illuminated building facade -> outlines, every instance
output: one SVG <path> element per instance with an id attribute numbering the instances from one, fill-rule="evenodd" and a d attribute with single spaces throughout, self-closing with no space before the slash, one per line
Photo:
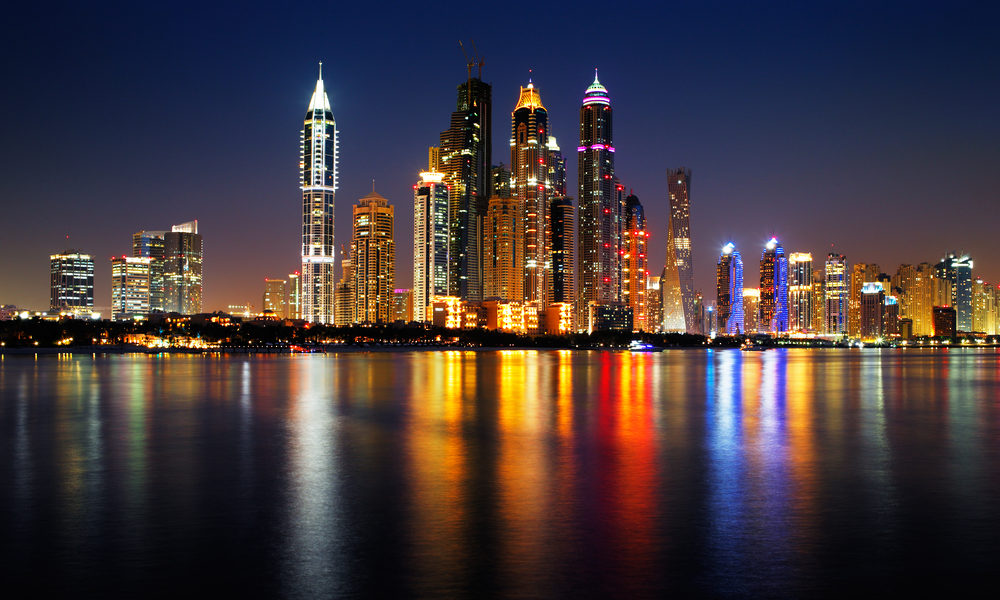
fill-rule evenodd
<path id="1" fill-rule="evenodd" d="M 394 208 L 388 204 L 388 200 L 374 191 L 360 199 L 353 209 L 353 235 L 351 244 L 353 312 L 355 322 L 379 324 L 391 322 L 395 259 L 393 234 L 394 218 Z"/>
<path id="2" fill-rule="evenodd" d="M 275 317 L 282 319 L 287 318 L 287 282 L 283 279 L 265 279 L 263 298 L 262 303 L 263 311 L 271 311 Z"/>
<path id="3" fill-rule="evenodd" d="M 745 333 L 755 333 L 759 331 L 758 320 L 759 320 L 760 290 L 756 288 L 744 288 L 743 293 L 743 305 Z"/>
<path id="4" fill-rule="evenodd" d="M 846 257 L 841 254 L 829 253 L 825 264 L 824 283 L 825 323 L 824 332 L 833 335 L 841 335 L 847 333 L 848 295 L 848 285 Z"/>
<path id="5" fill-rule="evenodd" d="M 450 197 L 448 185 L 444 182 L 442 173 L 428 171 L 420 174 L 420 180 L 414 185 L 413 282 L 413 311 L 419 321 L 426 321 L 427 307 L 435 296 L 448 296 L 451 290 L 449 279 L 451 273 L 450 252 Z"/>
<path id="6" fill-rule="evenodd" d="M 297 271 L 288 275 L 289 290 L 288 318 L 293 319 L 301 319 L 301 273 Z"/>
<path id="7" fill-rule="evenodd" d="M 812 280 L 812 257 L 810 253 L 796 253 L 789 254 L 788 262 L 789 280 L 788 284 L 789 296 L 789 330 L 794 331 L 813 331 Z"/>
<path id="8" fill-rule="evenodd" d="M 552 197 L 564 197 L 567 195 L 566 162 L 555 137 L 550 135 L 547 142 L 548 158 L 548 180 L 550 187 Z"/>
<path id="9" fill-rule="evenodd" d="M 813 312 L 812 316 L 813 330 L 819 333 L 826 333 L 825 314 L 825 307 L 824 284 L 825 280 L 823 268 L 815 268 L 812 274 L 812 304 Z"/>
<path id="10" fill-rule="evenodd" d="M 485 223 L 484 249 L 485 261 L 485 298 L 522 302 L 524 295 L 524 258 L 523 227 L 524 211 L 523 203 L 517 197 L 492 197 L 489 202 Z"/>
<path id="11" fill-rule="evenodd" d="M 203 271 L 203 238 L 198 232 L 198 222 L 196 220 L 173 226 L 171 231 L 164 232 L 163 287 L 163 310 L 187 315 L 202 313 Z"/>
<path id="12" fill-rule="evenodd" d="M 743 266 L 741 255 L 732 243 L 727 243 L 723 248 L 717 266 L 717 292 L 716 311 L 715 315 L 718 323 L 718 331 L 727 335 L 739 335 L 746 332 L 743 296 L 744 289 Z"/>
<path id="13" fill-rule="evenodd" d="M 636 195 L 630 194 L 625 201 L 624 219 L 621 260 L 622 258 L 621 278 L 622 302 L 632 310 L 634 331 L 650 331 L 656 328 L 656 324 L 651 328 L 647 321 L 647 281 L 649 274 L 648 268 L 647 247 L 649 234 L 647 230 L 643 207 Z"/>
<path id="14" fill-rule="evenodd" d="M 619 277 L 616 233 L 618 227 L 616 218 L 619 207 L 615 200 L 615 178 L 612 112 L 608 91 L 599 81 L 595 70 L 595 79 L 585 92 L 580 111 L 580 135 L 578 149 L 578 194 L 579 216 L 578 232 L 577 327 L 593 328 L 588 319 L 592 313 L 591 306 L 611 303 L 617 299 L 620 292 L 615 286 L 615 280 Z"/>
<path id="15" fill-rule="evenodd" d="M 166 231 L 153 231 L 143 230 L 133 234 L 133 248 L 132 257 L 147 257 L 155 259 L 151 262 L 150 301 L 150 312 L 162 312 L 164 308 L 164 289 L 165 239 Z"/>
<path id="16" fill-rule="evenodd" d="M 392 317 L 394 321 L 399 322 L 408 323 L 414 320 L 414 295 L 412 289 L 394 289 L 392 300 L 393 313 Z"/>
<path id="17" fill-rule="evenodd" d="M 492 184 L 492 188 L 490 197 L 509 197 L 512 195 L 511 184 L 511 173 L 502 162 L 501 165 L 493 166 L 491 170 Z"/>
<path id="18" fill-rule="evenodd" d="M 91 256 L 75 250 L 67 250 L 63 253 L 50 255 L 50 307 L 53 312 L 64 312 L 89 313 L 93 311 L 94 303 L 94 262 Z"/>
<path id="19" fill-rule="evenodd" d="M 662 324 L 662 301 L 659 276 L 649 276 L 647 280 L 647 302 L 646 317 L 648 330 L 652 332 L 657 332 L 661 330 Z"/>
<path id="20" fill-rule="evenodd" d="M 339 327 L 351 325 L 355 322 L 354 306 L 352 262 L 348 253 L 342 245 L 341 250 L 341 277 L 335 288 L 335 315 L 334 324 Z"/>
<path id="21" fill-rule="evenodd" d="M 956 326 L 957 312 L 953 306 L 933 306 L 933 335 L 936 337 L 945 337 L 950 338 L 955 336 L 957 332 Z"/>
<path id="22" fill-rule="evenodd" d="M 150 312 L 150 267 L 153 259 L 149 257 L 139 257 L 121 256 L 111 258 L 112 276 L 112 287 L 111 292 L 112 304 L 111 311 L 113 320 L 130 319 L 136 317 L 144 316 Z"/>
<path id="23" fill-rule="evenodd" d="M 937 278 L 951 282 L 951 305 L 955 307 L 956 313 L 956 326 L 958 332 L 969 332 L 973 330 L 973 317 L 972 296 L 973 278 L 972 274 L 973 262 L 968 255 L 957 255 L 949 252 L 935 267 Z"/>
<path id="24" fill-rule="evenodd" d="M 860 307 L 862 290 L 864 283 L 876 280 L 880 271 L 879 265 L 871 263 L 857 263 L 852 266 L 850 280 L 850 289 L 848 301 L 848 312 L 847 333 L 850 338 L 859 338 L 861 333 L 861 316 Z"/>
<path id="25" fill-rule="evenodd" d="M 481 256 L 482 222 L 492 185 L 491 168 L 491 150 L 492 146 L 491 123 L 492 87 L 481 79 L 481 66 L 477 77 L 472 76 L 473 63 L 469 63 L 467 80 L 457 86 L 456 111 L 452 113 L 449 128 L 440 134 L 440 160 L 436 170 L 444 174 L 444 183 L 450 187 L 450 244 L 449 253 L 451 268 L 448 279 L 451 295 L 464 299 L 481 300 L 483 291 Z"/>
<path id="26" fill-rule="evenodd" d="M 760 308 L 759 329 L 773 333 L 779 333 L 788 331 L 788 261 L 783 248 L 776 238 L 772 237 L 765 246 L 760 263 Z"/>
<path id="27" fill-rule="evenodd" d="M 924 262 L 917 265 L 914 270 L 913 284 L 908 293 L 907 317 L 912 319 L 912 328 L 914 336 L 933 336 L 933 315 L 935 279 L 933 266 L 928 263 Z"/>
<path id="28" fill-rule="evenodd" d="M 689 220 L 691 171 L 685 168 L 668 169 L 669 220 L 667 230 L 667 256 L 664 272 L 661 278 L 664 318 L 664 331 L 687 331 L 691 333 L 701 333 L 700 329 L 695 323 L 695 313 L 691 237 Z"/>
<path id="29" fill-rule="evenodd" d="M 554 303 L 563 303 L 572 305 L 575 298 L 575 280 L 574 276 L 575 250 L 574 245 L 576 221 L 575 209 L 571 198 L 564 196 L 558 196 L 552 199 L 550 206 L 550 233 L 549 252 L 551 268 L 549 300 Z"/>
<path id="30" fill-rule="evenodd" d="M 524 269 L 523 300 L 542 306 L 546 303 L 548 259 L 546 253 L 547 245 L 549 189 L 548 176 L 548 129 L 547 112 L 541 101 L 539 92 L 529 80 L 528 87 L 520 87 L 520 95 L 512 113 L 511 148 L 512 180 L 513 195 L 523 205 L 524 215 L 523 253 Z"/>
<path id="31" fill-rule="evenodd" d="M 302 193 L 302 227 L 301 270 L 302 278 L 301 317 L 308 322 L 333 323 L 335 318 L 334 280 L 335 258 L 334 233 L 334 201 L 337 184 L 337 131 L 329 100 L 324 88 L 320 62 L 320 73 L 305 116 L 300 143 L 300 186 Z"/>
<path id="32" fill-rule="evenodd" d="M 998 331 L 998 287 L 984 281 L 981 277 L 976 277 L 973 288 L 973 327 L 974 331 L 988 335 L 996 335 Z"/>
<path id="33" fill-rule="evenodd" d="M 876 282 L 866 282 L 862 287 L 860 305 L 860 332 L 859 336 L 862 340 L 871 341 L 882 337 L 884 332 L 884 324 L 885 302 L 886 296 L 882 285 Z"/>

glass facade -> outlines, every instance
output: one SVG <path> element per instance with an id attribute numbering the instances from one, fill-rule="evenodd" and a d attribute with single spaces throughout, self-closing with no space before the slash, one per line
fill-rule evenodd
<path id="1" fill-rule="evenodd" d="M 53 312 L 91 312 L 94 306 L 94 263 L 91 256 L 74 250 L 68 250 L 60 254 L 50 255 L 50 307 Z"/>

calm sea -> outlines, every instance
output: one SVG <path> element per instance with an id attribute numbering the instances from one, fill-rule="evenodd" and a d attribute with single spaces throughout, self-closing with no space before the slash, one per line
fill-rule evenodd
<path id="1" fill-rule="evenodd" d="M 993 350 L 918 351 L 801 349 L 760 352 L 680 350 L 653 354 L 553 351 L 365 353 L 283 356 L 0 356 L 0 545 L 4 588 L 29 584 L 32 595 L 140 597 L 170 595 L 269 597 L 784 597 L 890 595 L 913 589 L 958 593 L 1000 580 L 1000 354 Z"/>

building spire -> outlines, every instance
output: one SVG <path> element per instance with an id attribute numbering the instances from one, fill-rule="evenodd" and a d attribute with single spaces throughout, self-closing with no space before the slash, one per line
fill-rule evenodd
<path id="1" fill-rule="evenodd" d="M 322 65 L 323 65 L 322 61 L 319 61 L 319 74 L 318 79 L 321 80 L 322 80 Z M 595 72 L 596 74 L 596 70 L 595 68 Z"/>
<path id="2" fill-rule="evenodd" d="M 600 85 L 600 83 L 598 77 L 598 70 L 595 66 L 595 75 L 594 84 L 599 85 Z"/>

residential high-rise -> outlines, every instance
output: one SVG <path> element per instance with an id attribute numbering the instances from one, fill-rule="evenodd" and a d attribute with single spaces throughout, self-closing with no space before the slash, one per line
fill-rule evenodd
<path id="1" fill-rule="evenodd" d="M 134 257 L 124 256 L 111 258 L 112 275 L 112 302 L 111 311 L 113 320 L 128 319 L 147 315 L 150 311 L 150 266 L 154 259 L 149 257 Z"/>
<path id="2" fill-rule="evenodd" d="M 94 263 L 92 257 L 77 250 L 67 250 L 63 253 L 50 255 L 50 309 L 55 312 L 89 313 L 93 311 L 94 303 Z"/>
<path id="3" fill-rule="evenodd" d="M 575 209 L 571 198 L 564 196 L 557 196 L 552 199 L 550 206 L 550 253 L 551 270 L 549 298 L 552 303 L 573 303 L 575 298 L 575 291 L 574 264 L 575 260 L 574 243 L 576 219 Z"/>
<path id="4" fill-rule="evenodd" d="M 789 297 L 789 330 L 794 331 L 810 331 L 814 328 L 812 318 L 813 314 L 812 305 L 812 257 L 810 253 L 795 252 L 789 255 L 788 261 L 789 279 L 788 283 Z"/>
<path id="5" fill-rule="evenodd" d="M 451 271 L 450 256 L 450 225 L 449 216 L 450 196 L 448 187 L 443 180 L 443 174 L 432 171 L 420 173 L 420 180 L 414 185 L 414 215 L 413 254 L 414 258 L 413 277 L 414 286 L 412 295 L 413 311 L 417 321 L 423 322 L 427 320 L 426 309 L 432 303 L 435 296 L 446 296 L 450 295 L 449 276 Z"/>
<path id="6" fill-rule="evenodd" d="M 745 333 L 755 333 L 760 330 L 759 323 L 760 291 L 758 288 L 744 288 L 743 293 L 743 305 Z"/>
<path id="7" fill-rule="evenodd" d="M 356 322 L 353 286 L 352 260 L 342 245 L 341 250 L 341 278 L 335 287 L 334 300 L 334 324 L 339 327 L 350 326 Z"/>
<path id="8" fill-rule="evenodd" d="M 171 231 L 164 232 L 163 287 L 164 300 L 163 311 L 188 315 L 202 312 L 203 275 L 203 238 L 198 232 L 198 222 L 196 220 L 173 226 Z"/>
<path id="9" fill-rule="evenodd" d="M 826 333 L 825 312 L 825 300 L 824 289 L 825 277 L 823 268 L 815 268 L 812 274 L 812 316 L 813 330 L 819 333 Z"/>
<path id="10" fill-rule="evenodd" d="M 301 273 L 297 271 L 288 275 L 288 280 L 289 284 L 288 318 L 297 320 L 302 318 L 301 315 Z"/>
<path id="11" fill-rule="evenodd" d="M 746 333 L 746 328 L 744 312 L 744 291 L 743 264 L 741 255 L 732 243 L 727 243 L 723 248 L 717 266 L 717 291 L 716 314 L 718 332 L 728 335 L 740 335 Z"/>
<path id="12" fill-rule="evenodd" d="M 973 317 L 972 296 L 973 278 L 972 274 L 973 262 L 968 255 L 957 255 L 949 252 L 935 267 L 937 278 L 951 282 L 951 305 L 956 309 L 956 326 L 958 332 L 969 332 L 973 330 Z"/>
<path id="13" fill-rule="evenodd" d="M 353 235 L 351 245 L 353 308 L 355 322 L 363 323 L 387 323 L 392 321 L 392 293 L 394 289 L 394 271 L 395 261 L 393 232 L 394 220 L 394 209 L 385 198 L 374 191 L 360 199 L 353 209 Z"/>
<path id="14" fill-rule="evenodd" d="M 647 305 L 646 314 L 648 331 L 657 332 L 661 330 L 662 324 L 662 299 L 660 287 L 660 276 L 649 276 L 647 280 Z"/>
<path id="15" fill-rule="evenodd" d="M 511 186 L 511 173 L 502 162 L 500 165 L 492 167 L 491 171 L 492 175 L 492 189 L 490 197 L 511 197 L 512 193 Z"/>
<path id="16" fill-rule="evenodd" d="M 524 291 L 524 300 L 542 306 L 546 303 L 548 258 L 546 254 L 549 219 L 548 206 L 550 193 L 548 178 L 548 129 L 547 112 L 540 99 L 539 92 L 529 80 L 528 87 L 520 87 L 520 95 L 512 113 L 511 148 L 512 180 L 513 195 L 523 204 L 524 212 Z"/>
<path id="17" fill-rule="evenodd" d="M 647 318 L 647 280 L 649 276 L 647 254 L 648 234 L 643 208 L 637 196 L 630 194 L 625 201 L 624 219 L 622 243 L 622 255 L 621 282 L 622 300 L 633 312 L 633 326 L 636 331 L 649 331 L 656 328 L 657 324 L 650 328 Z"/>
<path id="18" fill-rule="evenodd" d="M 907 317 L 913 320 L 913 335 L 918 336 L 934 336 L 933 321 L 933 313 L 935 284 L 934 267 L 928 263 L 924 262 L 916 265 L 912 288 L 908 295 Z"/>
<path id="19" fill-rule="evenodd" d="M 772 237 L 767 243 L 761 257 L 760 268 L 760 310 L 759 328 L 773 333 L 780 333 L 788 331 L 788 262 L 783 248 L 776 238 Z"/>
<path id="20" fill-rule="evenodd" d="M 661 279 L 664 313 L 664 331 L 687 331 L 691 333 L 700 333 L 694 323 L 694 299 L 692 253 L 689 219 L 690 215 L 690 194 L 691 170 L 684 168 L 668 169 L 668 191 L 670 210 L 667 231 L 667 256 L 664 274 Z"/>
<path id="21" fill-rule="evenodd" d="M 946 337 L 950 338 L 955 336 L 957 332 L 957 312 L 953 306 L 933 306 L 933 335 L 936 337 Z"/>
<path id="22" fill-rule="evenodd" d="M 414 314 L 413 289 L 395 289 L 393 292 L 393 321 L 407 323 L 416 320 L 422 321 L 424 319 L 414 319 Z"/>
<path id="23" fill-rule="evenodd" d="M 133 248 L 132 257 L 148 257 L 154 259 L 150 265 L 150 312 L 162 312 L 164 308 L 164 293 L 165 239 L 166 231 L 154 231 L 142 230 L 133 234 Z"/>
<path id="24" fill-rule="evenodd" d="M 320 73 L 305 116 L 300 143 L 300 187 L 302 191 L 302 278 L 301 317 L 308 322 L 334 323 L 334 273 L 336 259 L 334 241 L 334 202 L 337 185 L 337 130 L 328 96 L 325 91 L 320 62 Z"/>
<path id="25" fill-rule="evenodd" d="M 271 311 L 276 318 L 283 319 L 287 318 L 287 294 L 286 290 L 287 284 L 286 280 L 282 279 L 273 279 L 265 278 L 262 306 L 262 311 Z"/>
<path id="26" fill-rule="evenodd" d="M 880 271 L 879 266 L 873 263 L 857 263 L 852 266 L 849 287 L 847 332 L 849 337 L 854 338 L 860 337 L 861 314 L 860 309 L 861 296 L 864 283 L 875 281 Z"/>
<path id="27" fill-rule="evenodd" d="M 876 282 L 867 282 L 862 285 L 860 304 L 860 322 L 859 337 L 864 340 L 874 340 L 882 337 L 884 331 L 885 293 L 882 285 Z"/>
<path id="28" fill-rule="evenodd" d="M 615 176 L 612 113 L 608 91 L 599 81 L 595 69 L 595 79 L 585 92 L 580 111 L 580 135 L 578 149 L 578 196 L 579 214 L 578 227 L 577 328 L 589 328 L 590 307 L 609 304 L 618 298 L 619 291 L 614 285 L 618 272 L 617 240 L 615 234 L 617 230 L 614 180 Z"/>
<path id="29" fill-rule="evenodd" d="M 902 318 L 912 318 L 910 314 L 912 296 L 916 274 L 916 268 L 911 264 L 900 264 L 897 269 L 896 273 L 892 279 L 892 285 L 896 293 L 900 316 Z"/>
<path id="30" fill-rule="evenodd" d="M 848 296 L 848 287 L 846 257 L 841 254 L 829 253 L 825 264 L 824 283 L 825 323 L 824 332 L 833 335 L 843 335 L 847 332 Z"/>
<path id="31" fill-rule="evenodd" d="M 492 197 L 489 202 L 485 223 L 484 253 L 485 257 L 485 298 L 521 302 L 524 296 L 524 261 L 523 257 L 524 213 L 523 203 L 516 197 Z"/>
<path id="32" fill-rule="evenodd" d="M 550 135 L 547 142 L 548 156 L 548 179 L 552 197 L 563 197 L 567 195 L 566 162 L 555 137 Z"/>
<path id="33" fill-rule="evenodd" d="M 467 80 L 457 86 L 456 111 L 452 113 L 449 128 L 440 134 L 440 161 L 437 170 L 444 174 L 444 181 L 450 188 L 450 242 L 449 255 L 452 269 L 449 277 L 450 295 L 471 300 L 481 300 L 483 291 L 480 246 L 482 242 L 482 221 L 492 189 L 491 164 L 491 104 L 492 90 L 490 85 L 481 80 L 481 66 L 477 77 L 472 76 L 473 63 L 469 63 Z"/>

